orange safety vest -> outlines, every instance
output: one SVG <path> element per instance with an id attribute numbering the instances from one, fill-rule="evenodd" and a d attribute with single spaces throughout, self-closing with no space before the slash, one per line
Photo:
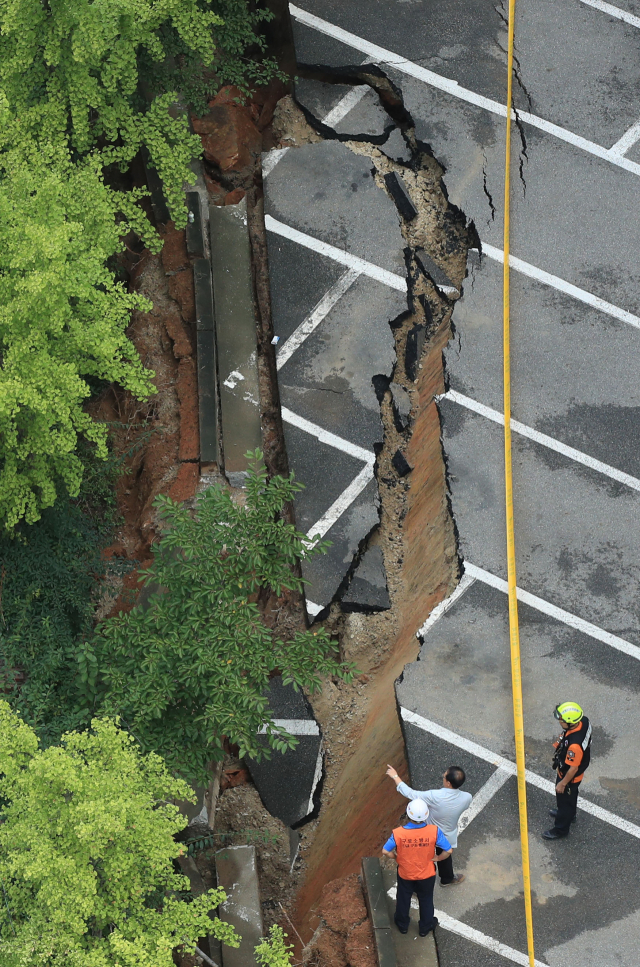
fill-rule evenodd
<path id="1" fill-rule="evenodd" d="M 422 828 L 408 829 L 401 827 L 393 830 L 393 836 L 395 841 L 399 876 L 403 879 L 410 880 L 423 880 L 435 875 L 436 871 L 433 860 L 438 832 L 437 825 L 428 825 Z"/>

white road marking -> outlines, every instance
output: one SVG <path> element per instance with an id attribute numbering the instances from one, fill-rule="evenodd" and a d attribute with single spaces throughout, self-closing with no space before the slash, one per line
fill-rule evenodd
<path id="1" fill-rule="evenodd" d="M 337 105 L 322 118 L 322 123 L 331 126 L 338 124 L 363 98 L 371 89 L 366 83 L 361 85 L 354 87 L 339 101 Z"/>
<path id="2" fill-rule="evenodd" d="M 290 14 L 298 21 L 371 57 L 378 63 L 385 64 L 468 103 L 473 104 L 506 119 L 507 110 L 505 105 L 461 87 L 457 82 L 422 67 L 393 52 L 379 46 L 305 11 L 290 3 Z M 559 139 L 636 175 L 640 175 L 640 165 L 624 157 L 610 154 L 609 150 L 555 124 L 530 113 L 519 110 L 517 115 L 519 119 Z M 512 118 L 516 119 L 516 112 L 511 111 Z"/>
<path id="3" fill-rule="evenodd" d="M 615 17 L 633 26 L 640 28 L 640 18 L 618 7 L 601 0 L 581 0 L 581 2 L 596 9 Z"/>
<path id="4" fill-rule="evenodd" d="M 321 740 L 319 747 L 313 781 L 307 809 L 307 815 L 313 811 L 314 807 L 314 794 L 322 775 L 323 757 L 323 744 Z"/>
<path id="5" fill-rule="evenodd" d="M 265 215 L 265 225 L 267 230 L 286 238 L 357 271 L 360 274 L 366 275 L 393 289 L 403 292 L 407 292 L 407 282 L 405 278 L 382 268 L 361 258 L 295 229 L 269 215 Z"/>
<path id="6" fill-rule="evenodd" d="M 313 602 L 306 598 L 306 606 L 308 614 L 314 617 L 322 611 L 326 607 L 323 605 L 319 605 Z"/>
<path id="7" fill-rule="evenodd" d="M 496 753 L 408 709 L 401 707 L 400 713 L 403 720 L 465 751 L 506 771 L 514 777 L 517 773 L 516 764 Z M 640 827 L 628 821 L 580 796 L 577 805 L 583 811 L 640 840 Z M 555 784 L 550 781 L 527 769 L 525 773 L 526 782 L 550 794 L 555 796 Z"/>
<path id="8" fill-rule="evenodd" d="M 512 419 L 511 426 L 513 431 L 574 461 L 579 463 L 635 490 L 640 492 L 640 480 L 567 445 L 520 422 Z M 465 408 L 474 412 L 504 427 L 504 418 L 503 414 L 453 390 L 449 391 L 436 398 L 454 401 Z"/>
<path id="9" fill-rule="evenodd" d="M 359 102 L 371 89 L 368 85 L 364 84 L 353 88 L 321 119 L 323 123 L 331 126 L 340 122 Z M 262 177 L 265 179 L 289 150 L 289 146 L 270 151 L 264 158 L 262 165 Z M 369 63 L 367 58 L 364 63 Z"/>
<path id="10" fill-rule="evenodd" d="M 624 156 L 629 149 L 640 139 L 640 119 L 626 131 L 623 135 L 609 150 L 611 155 Z"/>
<path id="11" fill-rule="evenodd" d="M 282 417 L 284 421 L 313 436 L 321 442 L 372 465 L 375 463 L 375 454 L 334 434 L 294 413 L 286 407 L 282 407 Z"/>
<path id="12" fill-rule="evenodd" d="M 468 826 L 485 807 L 493 797 L 513 775 L 501 767 L 499 767 L 484 784 L 473 797 L 471 805 L 461 816 L 459 820 L 459 833 L 465 830 Z"/>
<path id="13" fill-rule="evenodd" d="M 424 637 L 428 631 L 452 606 L 461 595 L 473 584 L 475 579 L 465 573 L 452 594 L 441 602 L 433 609 L 428 618 L 415 634 L 420 639 Z"/>
<path id="14" fill-rule="evenodd" d="M 519 951 L 471 927 L 440 910 L 434 911 L 438 918 L 440 927 L 475 943 L 523 967 L 529 967 L 529 959 L 528 954 Z M 548 967 L 544 963 L 534 958 L 535 967 Z"/>
<path id="15" fill-rule="evenodd" d="M 517 598 L 525 604 L 615 649 L 628 655 L 636 660 L 640 660 L 640 647 L 605 630 L 579 617 L 556 606 L 549 602 L 518 587 L 517 592 Z M 465 561 L 464 565 L 465 573 L 506 594 L 508 593 L 508 586 L 506 581 L 486 570 Z"/>
<path id="16" fill-rule="evenodd" d="M 263 180 L 268 177 L 268 176 L 282 158 L 290 149 L 289 147 L 282 148 L 269 151 L 263 158 L 262 163 L 262 174 Z"/>
<path id="17" fill-rule="evenodd" d="M 282 346 L 277 354 L 276 361 L 277 368 L 279 371 L 282 367 L 305 340 L 317 327 L 361 274 L 355 269 L 351 268 L 346 271 L 322 297 L 312 311 L 294 331 Z"/>
<path id="18" fill-rule="evenodd" d="M 516 950 L 452 917 L 440 910 L 435 908 L 434 912 L 439 922 L 438 926 L 457 934 L 482 946 L 523 967 L 529 967 L 529 960 L 528 955 Z M 397 898 L 397 887 L 393 886 L 388 889 L 387 894 L 393 901 Z M 419 910 L 419 904 L 416 898 L 412 897 L 410 904 L 412 909 Z M 534 960 L 535 967 L 547 967 L 547 965 L 537 960 Z"/>
<path id="19" fill-rule="evenodd" d="M 373 465 L 368 463 L 334 502 L 325 513 L 309 530 L 307 534 L 308 538 L 322 538 L 363 491 L 370 481 L 374 478 Z"/>
<path id="20" fill-rule="evenodd" d="M 274 719 L 272 725 L 293 735 L 298 735 L 317 736 L 320 734 L 318 725 L 316 721 L 312 719 Z M 266 734 L 268 725 L 264 724 L 257 734 Z"/>
<path id="21" fill-rule="evenodd" d="M 629 312 L 604 300 L 599 297 L 510 254 L 510 266 L 518 272 L 550 286 L 617 319 L 640 329 L 640 318 Z M 504 260 L 504 254 L 502 250 L 483 242 L 482 247 L 482 253 L 502 264 Z"/>

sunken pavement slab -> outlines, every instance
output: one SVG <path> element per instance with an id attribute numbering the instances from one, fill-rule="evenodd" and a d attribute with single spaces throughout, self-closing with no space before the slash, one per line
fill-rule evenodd
<path id="1" fill-rule="evenodd" d="M 383 430 L 375 385 L 388 385 L 396 359 L 391 323 L 408 309 L 404 245 L 395 203 L 376 185 L 371 159 L 354 153 L 341 142 L 330 140 L 287 151 L 273 167 L 266 161 L 265 195 L 274 331 L 280 338 L 277 361 L 289 464 L 306 489 L 296 499 L 297 526 L 309 534 L 319 534 L 332 542 L 327 555 L 302 562 L 308 586 L 308 611 L 315 616 L 334 599 L 370 531 L 379 523 L 377 485 L 372 475 L 376 448 L 382 444 Z"/>
<path id="2" fill-rule="evenodd" d="M 292 827 L 306 819 L 314 810 L 314 798 L 322 773 L 322 739 L 319 727 L 303 694 L 295 691 L 291 685 L 284 685 L 280 675 L 270 680 L 268 691 L 269 704 L 277 726 L 298 738 L 297 747 L 284 753 L 273 752 L 270 759 L 263 759 L 259 762 L 252 759 L 245 760 L 253 780 L 267 810 L 287 826 Z"/>

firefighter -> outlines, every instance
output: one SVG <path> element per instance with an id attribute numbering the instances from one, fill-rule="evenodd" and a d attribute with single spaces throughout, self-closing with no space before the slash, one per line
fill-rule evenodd
<path id="1" fill-rule="evenodd" d="M 553 766 L 557 773 L 556 784 L 556 794 L 557 808 L 550 810 L 550 815 L 555 818 L 554 826 L 541 834 L 546 839 L 558 839 L 568 835 L 571 823 L 575 821 L 579 786 L 590 761 L 590 751 L 592 732 L 591 724 L 580 706 L 574 702 L 564 702 L 555 707 L 554 716 L 559 722 L 563 731 L 554 744 L 555 751 Z"/>
<path id="2" fill-rule="evenodd" d="M 382 851 L 385 856 L 392 856 L 395 850 L 398 865 L 396 905 L 394 921 L 401 934 L 407 934 L 410 922 L 410 906 L 413 893 L 417 893 L 420 915 L 418 927 L 420 936 L 425 937 L 439 923 L 434 915 L 433 892 L 436 876 L 434 860 L 436 847 L 444 851 L 438 857 L 439 862 L 447 859 L 451 852 L 451 844 L 435 824 L 428 824 L 429 808 L 422 799 L 414 799 L 408 805 L 406 811 L 408 823 L 393 830 Z"/>

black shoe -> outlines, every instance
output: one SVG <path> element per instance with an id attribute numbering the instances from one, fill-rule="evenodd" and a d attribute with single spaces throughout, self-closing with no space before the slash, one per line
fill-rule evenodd
<path id="1" fill-rule="evenodd" d="M 431 932 L 435 930 L 435 928 L 439 923 L 437 917 L 434 917 L 433 921 L 432 926 L 429 930 L 424 932 L 421 930 L 419 930 L 419 937 L 425 937 Z"/>
<path id="2" fill-rule="evenodd" d="M 559 831 L 555 827 L 545 831 L 541 834 L 543 838 L 550 840 L 554 840 L 559 838 L 563 838 L 568 835 L 566 832 Z"/>
<path id="3" fill-rule="evenodd" d="M 557 808 L 555 808 L 549 810 L 549 815 L 555 818 L 557 816 L 558 812 Z M 577 818 L 575 815 L 570 822 L 575 823 Z"/>
<path id="4" fill-rule="evenodd" d="M 407 934 L 408 932 L 408 928 L 403 929 L 399 927 L 397 923 L 394 921 L 396 927 L 401 934 Z"/>

